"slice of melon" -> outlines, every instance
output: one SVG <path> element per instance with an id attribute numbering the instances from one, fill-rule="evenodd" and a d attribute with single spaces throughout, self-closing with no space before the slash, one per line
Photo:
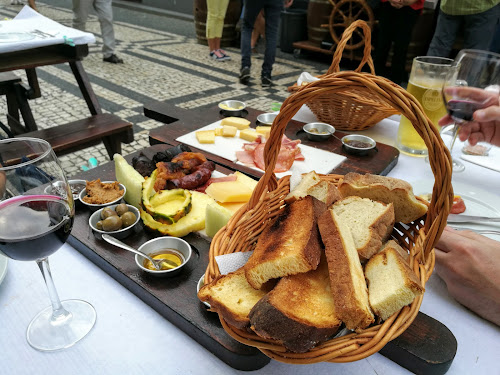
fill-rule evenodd
<path id="1" fill-rule="evenodd" d="M 124 159 L 122 155 L 118 154 L 114 154 L 113 158 L 115 165 L 115 176 L 117 181 L 122 184 L 126 187 L 126 191 L 124 199 L 127 203 L 139 208 L 141 200 L 142 184 L 144 181 L 144 177 L 137 171 Z"/>

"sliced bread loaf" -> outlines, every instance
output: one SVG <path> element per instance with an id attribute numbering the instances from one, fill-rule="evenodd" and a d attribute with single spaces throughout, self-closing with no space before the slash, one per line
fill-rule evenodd
<path id="1" fill-rule="evenodd" d="M 387 204 L 394 203 L 395 221 L 407 224 L 423 216 L 427 211 L 427 205 L 417 200 L 413 193 L 412 186 L 407 182 L 399 179 L 383 176 L 368 174 L 363 175 L 351 172 L 345 175 L 343 181 L 339 184 L 339 189 L 343 197 L 352 196 L 357 196 L 379 201 Z"/>
<path id="2" fill-rule="evenodd" d="M 405 306 L 411 303 L 416 297 L 425 291 L 416 275 L 399 252 L 403 249 L 397 249 L 398 245 L 393 241 L 394 243 L 387 246 L 379 253 L 373 256 L 367 263 L 365 267 L 365 275 L 368 282 L 369 299 L 371 307 L 377 316 L 385 320 Z"/>
<path id="3" fill-rule="evenodd" d="M 327 263 L 324 254 L 317 269 L 312 271 L 282 278 L 276 285 L 274 289 L 261 299 L 252 309 L 249 315 L 252 329 L 260 336 L 281 341 L 288 350 L 299 353 L 306 352 L 320 342 L 324 341 L 336 333 L 341 323 L 336 314 L 331 290 Z"/>
<path id="4" fill-rule="evenodd" d="M 355 196 L 351 196 L 336 202 L 332 207 L 333 211 L 336 215 L 351 231 L 358 254 L 362 260 L 367 260 L 381 248 L 383 243 L 388 239 L 393 229 L 395 219 L 393 206 L 392 203 L 386 204 L 366 198 L 362 198 Z"/>
<path id="5" fill-rule="evenodd" d="M 211 305 L 211 310 L 221 314 L 228 323 L 238 328 L 243 328 L 249 325 L 250 321 L 248 315 L 251 310 L 258 301 L 266 295 L 266 290 L 256 290 L 249 285 L 246 279 L 243 267 L 236 271 L 220 277 L 214 280 L 209 284 L 202 287 L 198 293 L 198 298 L 202 301 L 207 302 Z"/>
<path id="6" fill-rule="evenodd" d="M 315 210 L 320 209 L 321 205 L 317 205 L 313 203 L 314 198 L 309 195 L 286 206 L 282 213 L 260 234 L 255 250 L 244 267 L 246 277 L 250 285 L 256 289 L 260 289 L 262 285 L 269 280 L 295 274 L 306 272 L 317 268 L 320 259 L 321 249 Z"/>
<path id="7" fill-rule="evenodd" d="M 344 222 L 338 218 L 333 209 L 329 209 L 319 218 L 318 223 L 322 239 L 325 246 L 325 252 L 328 263 L 329 274 L 335 309 L 337 315 L 345 324 L 348 329 L 355 330 L 362 329 L 367 327 L 374 322 L 374 316 L 369 305 L 367 287 L 360 260 L 354 242 L 351 231 Z"/>
<path id="8" fill-rule="evenodd" d="M 320 180 L 319 176 L 314 170 L 308 173 L 303 175 L 299 183 L 285 198 L 285 203 L 291 203 L 296 200 L 304 197 L 310 195 L 323 202 L 328 206 L 341 198 L 340 193 L 335 185 L 328 181 Z"/>

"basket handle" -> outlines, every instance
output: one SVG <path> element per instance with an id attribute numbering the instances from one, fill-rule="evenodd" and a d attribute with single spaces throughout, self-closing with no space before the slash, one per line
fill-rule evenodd
<path id="1" fill-rule="evenodd" d="M 277 161 L 281 146 L 281 141 L 287 124 L 303 105 L 307 102 L 325 94 L 332 95 L 341 95 L 347 87 L 358 90 L 368 96 L 378 96 L 410 120 L 418 134 L 422 137 L 429 151 L 429 160 L 435 179 L 430 206 L 428 211 L 424 229 L 426 235 L 424 241 L 422 256 L 426 259 L 432 251 L 433 247 L 446 225 L 448 214 L 453 201 L 453 191 L 451 183 L 452 167 L 450 153 L 444 145 L 439 133 L 425 113 L 421 105 L 415 97 L 399 86 L 394 84 L 388 79 L 370 74 L 350 71 L 343 71 L 333 75 L 327 76 L 322 79 L 301 87 L 285 100 L 278 115 L 273 122 L 269 138 L 265 145 L 264 157 L 265 165 L 265 172 L 259 181 L 248 203 L 247 212 L 255 207 L 266 192 L 276 190 L 278 186 L 277 179 L 273 172 Z"/>
<path id="2" fill-rule="evenodd" d="M 363 57 L 359 65 L 355 70 L 356 72 L 360 72 L 364 65 L 368 63 L 372 75 L 376 73 L 371 55 L 371 30 L 368 24 L 363 20 L 356 20 L 349 25 L 344 31 L 335 51 L 331 65 L 326 73 L 322 77 L 328 74 L 336 73 L 340 71 L 340 61 L 343 55 L 343 52 L 347 43 L 351 38 L 356 28 L 360 27 L 363 31 L 365 44 L 363 52 Z"/>

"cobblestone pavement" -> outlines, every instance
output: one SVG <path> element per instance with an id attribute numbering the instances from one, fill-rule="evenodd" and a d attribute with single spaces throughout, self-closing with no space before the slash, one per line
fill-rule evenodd
<path id="1" fill-rule="evenodd" d="M 244 100 L 248 106 L 264 111 L 270 111 L 272 103 L 284 101 L 288 96 L 287 87 L 294 83 L 301 72 L 307 71 L 314 75 L 325 73 L 328 63 L 316 63 L 296 58 L 291 54 L 279 53 L 273 71 L 274 87 L 263 89 L 259 84 L 261 60 L 253 60 L 252 73 L 253 80 L 249 86 L 238 84 L 240 61 L 238 48 L 226 48 L 234 58 L 230 61 L 216 62 L 209 58 L 207 46 L 198 44 L 193 36 L 184 36 L 169 31 L 153 29 L 137 24 L 115 20 L 115 33 L 117 40 L 117 54 L 125 60 L 125 64 L 111 64 L 103 62 L 101 51 L 102 43 L 99 24 L 95 16 L 90 16 L 86 30 L 95 34 L 98 43 L 90 46 L 90 55 L 84 59 L 83 64 L 104 111 L 116 114 L 134 125 L 134 143 L 123 145 L 121 153 L 125 155 L 148 146 L 148 134 L 150 130 L 163 124 L 143 116 L 143 104 L 157 100 L 167 101 L 180 107 L 196 110 L 202 110 L 226 99 Z M 89 116 L 88 110 L 68 65 L 57 65 L 37 69 L 43 97 L 30 101 L 31 107 L 39 128 L 52 127 Z M 109 160 L 103 144 L 60 157 L 63 166 L 69 176 L 75 175 L 91 156 L 95 156 L 100 164 Z M 71 26 L 72 13 L 69 0 L 64 6 L 54 6 L 37 0 L 37 6 L 40 13 L 64 25 Z M 13 18 L 23 6 L 10 4 L 10 0 L 0 0 L 0 18 Z M 0 120 L 5 123 L 6 104 L 4 96 L 0 101 Z M 23 71 L 15 72 L 23 78 Z M 207 118 L 207 124 L 214 120 Z"/>

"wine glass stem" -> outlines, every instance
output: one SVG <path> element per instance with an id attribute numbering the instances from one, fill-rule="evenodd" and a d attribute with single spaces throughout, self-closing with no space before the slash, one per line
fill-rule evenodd
<path id="1" fill-rule="evenodd" d="M 61 303 L 54 283 L 52 277 L 48 260 L 47 257 L 40 260 L 36 260 L 46 284 L 51 302 L 53 311 L 52 313 L 51 322 L 55 324 L 59 323 L 63 323 L 71 318 L 71 313 L 64 309 Z"/>
<path id="2" fill-rule="evenodd" d="M 452 139 L 450 144 L 449 149 L 450 155 L 452 152 L 452 150 L 458 134 L 458 131 L 460 127 L 459 125 L 455 123 L 453 129 Z"/>

